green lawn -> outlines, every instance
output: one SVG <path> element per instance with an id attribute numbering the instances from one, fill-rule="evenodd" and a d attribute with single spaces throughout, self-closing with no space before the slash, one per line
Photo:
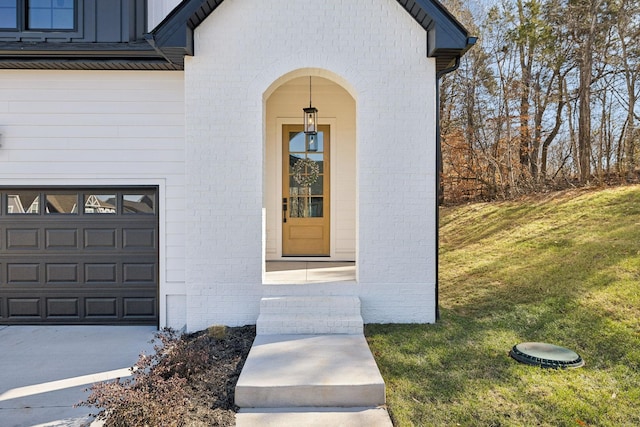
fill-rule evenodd
<path id="1" fill-rule="evenodd" d="M 396 426 L 640 426 L 640 185 L 612 189 L 556 193 L 515 202 L 481 203 L 442 209 L 440 228 L 440 296 L 441 318 L 436 325 L 367 325 L 366 335 L 386 383 L 389 410 Z M 521 364 L 507 356 L 512 346 L 524 341 L 541 341 L 569 348 L 580 354 L 586 363 L 583 368 L 562 370 L 545 369 Z"/>

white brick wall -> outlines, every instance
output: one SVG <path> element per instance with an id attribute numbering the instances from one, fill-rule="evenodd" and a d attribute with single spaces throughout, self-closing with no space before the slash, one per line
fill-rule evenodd
<path id="1" fill-rule="evenodd" d="M 256 322 L 261 293 L 263 181 L 264 172 L 263 95 L 279 77 L 304 68 L 306 74 L 321 75 L 343 84 L 356 101 L 357 235 L 358 288 L 365 322 L 429 322 L 434 320 L 435 244 L 435 61 L 426 58 L 426 32 L 393 0 L 297 0 L 293 8 L 290 0 L 236 0 L 224 2 L 195 32 L 195 57 L 186 59 L 185 84 L 186 88 L 187 254 L 187 326 L 192 331 L 218 322 L 233 325 Z M 306 49 L 302 39 L 312 36 L 311 49 Z"/>

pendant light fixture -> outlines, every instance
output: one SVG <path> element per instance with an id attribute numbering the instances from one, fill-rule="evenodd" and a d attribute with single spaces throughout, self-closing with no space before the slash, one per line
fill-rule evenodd
<path id="1" fill-rule="evenodd" d="M 309 78 L 309 108 L 303 108 L 304 114 L 304 133 L 307 135 L 317 135 L 317 116 L 318 110 L 312 106 L 311 93 L 311 75 Z"/>

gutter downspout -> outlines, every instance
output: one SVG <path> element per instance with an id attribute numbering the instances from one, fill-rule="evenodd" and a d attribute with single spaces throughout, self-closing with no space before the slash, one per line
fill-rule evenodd
<path id="1" fill-rule="evenodd" d="M 460 65 L 460 56 L 456 56 L 454 66 L 442 70 L 436 73 L 436 172 L 437 170 L 436 189 L 437 201 L 435 209 L 436 242 L 435 267 L 435 299 L 436 321 L 440 320 L 439 299 L 439 211 L 439 207 L 443 200 L 442 182 L 443 166 L 441 140 L 440 113 L 440 79 L 447 74 L 456 71 Z"/>
<path id="2" fill-rule="evenodd" d="M 436 321 L 440 320 L 439 299 L 439 206 L 444 197 L 441 184 L 441 179 L 443 172 L 443 166 L 441 140 L 440 115 L 440 79 L 447 74 L 457 70 L 460 65 L 460 59 L 469 49 L 475 45 L 478 39 L 477 37 L 467 37 L 465 48 L 460 52 L 456 58 L 453 66 L 442 70 L 436 73 L 436 169 L 437 173 L 436 186 L 436 192 L 438 199 L 435 209 L 436 243 L 435 266 L 435 299 Z"/>

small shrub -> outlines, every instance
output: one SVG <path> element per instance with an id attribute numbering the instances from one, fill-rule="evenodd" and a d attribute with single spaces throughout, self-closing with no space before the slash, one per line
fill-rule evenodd
<path id="1" fill-rule="evenodd" d="M 78 405 L 102 408 L 96 417 L 110 426 L 155 426 L 178 427 L 184 425 L 185 416 L 190 407 L 187 385 L 189 377 L 204 369 L 208 361 L 208 354 L 204 346 L 192 346 L 175 331 L 170 329 L 165 329 L 155 335 L 160 344 L 154 346 L 155 354 L 150 356 L 141 354 L 132 372 L 132 378 L 121 381 L 96 383 L 90 389 L 91 395 Z"/>
<path id="2" fill-rule="evenodd" d="M 222 325 L 213 325 L 208 328 L 207 331 L 209 337 L 217 339 L 224 339 L 227 335 L 227 330 L 226 326 Z"/>

